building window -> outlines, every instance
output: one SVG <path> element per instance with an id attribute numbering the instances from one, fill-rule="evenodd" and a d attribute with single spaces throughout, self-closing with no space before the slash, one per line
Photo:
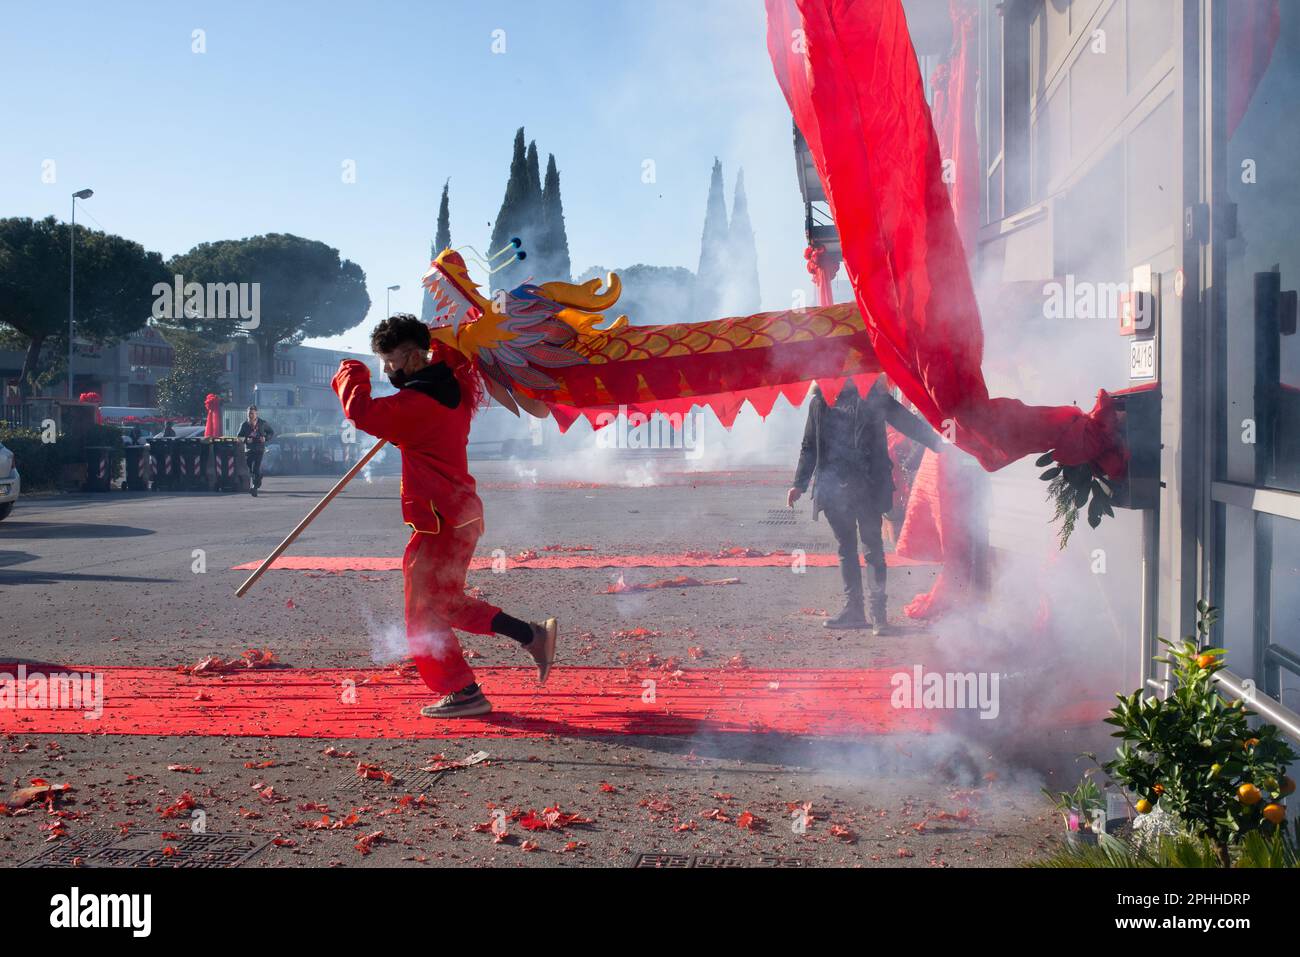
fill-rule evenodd
<path id="1" fill-rule="evenodd" d="M 130 349 L 130 364 L 138 366 L 171 367 L 174 363 L 174 352 L 170 347 L 149 345 L 133 344 Z"/>
<path id="2" fill-rule="evenodd" d="M 313 363 L 311 380 L 312 384 L 321 385 L 329 385 L 333 377 L 333 369 L 329 364 Z"/>
<path id="3" fill-rule="evenodd" d="M 132 407 L 151 407 L 155 405 L 156 395 L 156 387 L 148 384 L 130 383 L 128 387 L 128 405 Z"/>
<path id="4" fill-rule="evenodd" d="M 275 373 L 278 376 L 293 377 L 296 375 L 296 360 L 277 358 L 275 361 Z"/>
<path id="5" fill-rule="evenodd" d="M 1000 4 L 1001 36 L 1001 71 L 1000 92 L 1002 104 L 1001 132 L 1002 146 L 1001 152 L 1002 168 L 1001 195 L 1002 217 L 1013 215 L 1030 204 L 1030 122 L 1031 100 L 1030 43 L 1031 12 L 1042 3 L 1020 1 Z"/>

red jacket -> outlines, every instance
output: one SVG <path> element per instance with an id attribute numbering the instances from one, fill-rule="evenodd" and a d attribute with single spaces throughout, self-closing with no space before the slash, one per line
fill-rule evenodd
<path id="1" fill-rule="evenodd" d="M 421 374 L 393 395 L 372 399 L 369 368 L 363 363 L 355 359 L 345 360 L 331 383 L 340 398 L 344 414 L 359 429 L 391 443 L 401 451 L 402 465 L 401 497 L 403 520 L 417 532 L 437 534 L 445 521 L 456 527 L 482 519 L 483 509 L 467 464 L 467 446 L 472 412 L 467 403 L 459 401 L 459 389 L 450 389 L 454 408 L 432 396 L 437 389 L 428 381 L 446 368 L 434 366 L 427 375 Z"/>

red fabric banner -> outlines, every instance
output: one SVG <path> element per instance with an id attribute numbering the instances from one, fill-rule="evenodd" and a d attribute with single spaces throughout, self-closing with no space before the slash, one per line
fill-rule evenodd
<path id="1" fill-rule="evenodd" d="M 778 80 L 814 157 L 841 237 L 844 262 L 881 368 L 935 428 L 955 435 L 955 443 L 992 471 L 1035 451 L 1054 450 L 1062 464 L 1095 463 L 1112 478 L 1124 474 L 1127 456 L 1115 428 L 1113 405 L 1103 391 L 1091 415 L 1073 406 L 1033 407 L 1011 398 L 990 398 L 981 371 L 983 336 L 970 273 L 942 174 L 943 164 L 901 0 L 767 0 L 769 50 Z"/>
<path id="2" fill-rule="evenodd" d="M 195 677 L 167 668 L 84 667 L 103 677 L 103 713 L 92 723 L 81 710 L 40 707 L 0 710 L 0 733 L 15 735 L 88 734 L 88 724 L 95 735 L 237 736 L 324 739 L 441 739 L 614 735 L 774 734 L 832 737 L 932 733 L 962 721 L 963 712 L 892 706 L 897 673 L 909 677 L 919 666 L 837 669 L 676 668 L 667 662 L 659 666 L 557 668 L 544 690 L 538 686 L 534 668 L 493 667 L 479 670 L 479 677 L 496 708 L 491 714 L 475 718 L 427 719 L 418 713 L 430 697 L 420 680 L 398 669 L 319 669 L 269 668 L 223 676 Z M 1107 701 L 1083 700 L 1052 715 L 1048 728 L 1094 725 L 1106 713 Z M 339 687 L 354 681 L 360 692 L 355 703 L 340 703 Z M 646 703 L 641 695 L 646 679 L 657 682 L 657 700 Z M 0 674 L 19 685 L 17 665 L 0 663 Z M 50 665 L 43 670 L 57 674 L 74 669 Z"/>

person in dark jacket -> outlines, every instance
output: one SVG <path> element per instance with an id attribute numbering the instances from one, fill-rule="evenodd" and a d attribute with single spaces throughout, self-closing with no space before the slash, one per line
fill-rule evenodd
<path id="1" fill-rule="evenodd" d="M 267 443 L 275 434 L 269 423 L 259 418 L 257 406 L 249 406 L 247 419 L 241 425 L 238 437 L 245 441 L 246 458 L 250 479 L 250 494 L 255 498 L 262 483 L 262 461 Z"/>
<path id="2" fill-rule="evenodd" d="M 812 486 L 814 518 L 823 511 L 836 538 L 846 602 L 843 612 L 824 623 L 827 628 L 852 629 L 871 627 L 875 635 L 887 632 L 886 566 L 881 527 L 882 516 L 891 510 L 894 487 L 887 445 L 886 424 L 938 453 L 943 441 L 926 423 L 903 407 L 886 389 L 884 376 L 879 376 L 863 398 L 851 381 L 846 383 L 832 407 L 814 385 L 797 470 L 786 500 L 790 508 Z M 857 545 L 860 535 L 870 576 L 870 624 L 864 611 L 863 585 Z"/>

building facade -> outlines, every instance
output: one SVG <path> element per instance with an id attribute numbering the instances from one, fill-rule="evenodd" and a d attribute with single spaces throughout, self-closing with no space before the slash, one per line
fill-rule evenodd
<path id="1" fill-rule="evenodd" d="M 226 374 L 225 385 L 226 407 L 242 409 L 253 403 L 280 411 L 281 416 L 304 428 L 328 421 L 332 428 L 338 412 L 338 401 L 329 384 L 342 359 L 353 358 L 366 362 L 378 374 L 375 356 L 299 345 L 281 347 L 276 353 L 273 383 L 259 382 L 256 346 L 247 340 L 235 340 L 225 347 Z M 74 397 L 86 392 L 98 392 L 105 408 L 140 410 L 141 415 L 156 409 L 158 382 L 171 372 L 175 352 L 158 330 L 147 325 L 116 345 L 98 346 L 79 340 L 74 345 Z M 0 351 L 0 381 L 4 386 L 6 407 L 17 403 L 17 384 L 23 361 L 22 352 Z M 63 397 L 66 387 L 61 382 L 45 392 Z"/>
<path id="2" fill-rule="evenodd" d="M 1090 404 L 1097 387 L 1154 386 L 1160 396 L 1154 425 L 1131 441 L 1152 444 L 1152 507 L 1120 512 L 1079 544 L 1111 556 L 1108 573 L 1097 581 L 1099 621 L 1137 639 L 1116 647 L 1133 674 L 1155 690 L 1167 689 L 1165 672 L 1151 661 L 1157 635 L 1173 638 L 1196 634 L 1196 601 L 1204 596 L 1223 611 L 1212 642 L 1228 649 L 1226 684 L 1294 736 L 1300 735 L 1300 353 L 1294 288 L 1300 284 L 1300 186 L 1292 170 L 1300 133 L 1288 110 L 1300 94 L 1300 5 L 1265 0 L 978 0 L 978 40 L 981 209 L 978 248 L 971 252 L 982 300 L 991 391 L 1033 402 Z M 1036 469 L 1024 461 L 993 476 L 993 544 L 1022 549 L 1044 534 Z M 1126 305 L 1141 304 L 1144 333 L 1126 326 Z"/>

